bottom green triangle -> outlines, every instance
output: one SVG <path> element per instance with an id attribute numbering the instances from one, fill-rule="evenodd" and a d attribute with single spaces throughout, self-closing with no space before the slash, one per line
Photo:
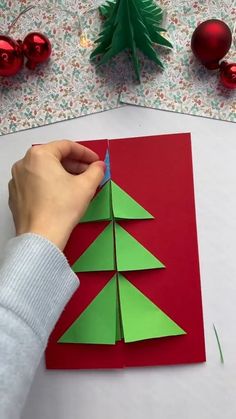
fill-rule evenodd
<path id="1" fill-rule="evenodd" d="M 107 344 L 115 344 L 116 340 L 117 330 L 117 287 L 116 276 L 114 276 L 88 306 L 69 328 L 61 337 L 58 342 L 61 343 Z"/>
<path id="2" fill-rule="evenodd" d="M 143 294 L 124 277 L 120 274 L 118 274 L 121 313 L 124 338 L 125 343 L 155 338 L 158 338 L 170 336 L 183 335 L 187 333 L 180 327 L 161 310 L 150 300 Z"/>

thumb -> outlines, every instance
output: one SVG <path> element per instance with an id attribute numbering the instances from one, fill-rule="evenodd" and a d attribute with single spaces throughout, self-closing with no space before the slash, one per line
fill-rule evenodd
<path id="1" fill-rule="evenodd" d="M 80 183 L 83 179 L 87 185 L 94 191 L 94 193 L 102 181 L 105 172 L 106 166 L 104 162 L 102 161 L 98 161 L 91 163 L 86 170 L 82 174 L 78 175 L 78 177 L 80 181 Z"/>

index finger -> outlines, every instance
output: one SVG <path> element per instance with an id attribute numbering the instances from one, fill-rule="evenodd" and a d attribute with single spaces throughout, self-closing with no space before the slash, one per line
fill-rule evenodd
<path id="1" fill-rule="evenodd" d="M 46 150 L 52 154 L 60 161 L 66 159 L 70 159 L 78 161 L 85 163 L 92 163 L 99 160 L 99 156 L 94 152 L 88 148 L 78 143 L 68 140 L 60 140 L 58 141 L 54 141 L 41 146 Z"/>

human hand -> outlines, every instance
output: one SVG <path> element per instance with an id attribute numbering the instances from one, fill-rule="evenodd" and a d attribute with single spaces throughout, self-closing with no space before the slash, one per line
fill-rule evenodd
<path id="1" fill-rule="evenodd" d="M 84 214 L 104 175 L 105 163 L 101 161 L 96 153 L 77 143 L 66 140 L 62 140 L 32 147 L 27 152 L 24 158 L 13 165 L 12 170 L 12 178 L 9 184 L 9 206 L 12 212 L 17 235 L 25 233 L 35 233 L 45 237 L 63 250 L 73 229 Z"/>

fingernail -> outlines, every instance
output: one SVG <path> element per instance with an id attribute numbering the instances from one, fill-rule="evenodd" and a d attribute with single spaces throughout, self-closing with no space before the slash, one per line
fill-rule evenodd
<path id="1" fill-rule="evenodd" d="M 106 170 L 106 165 L 104 161 L 98 161 L 97 163 L 101 166 L 102 166 L 104 173 Z"/>

